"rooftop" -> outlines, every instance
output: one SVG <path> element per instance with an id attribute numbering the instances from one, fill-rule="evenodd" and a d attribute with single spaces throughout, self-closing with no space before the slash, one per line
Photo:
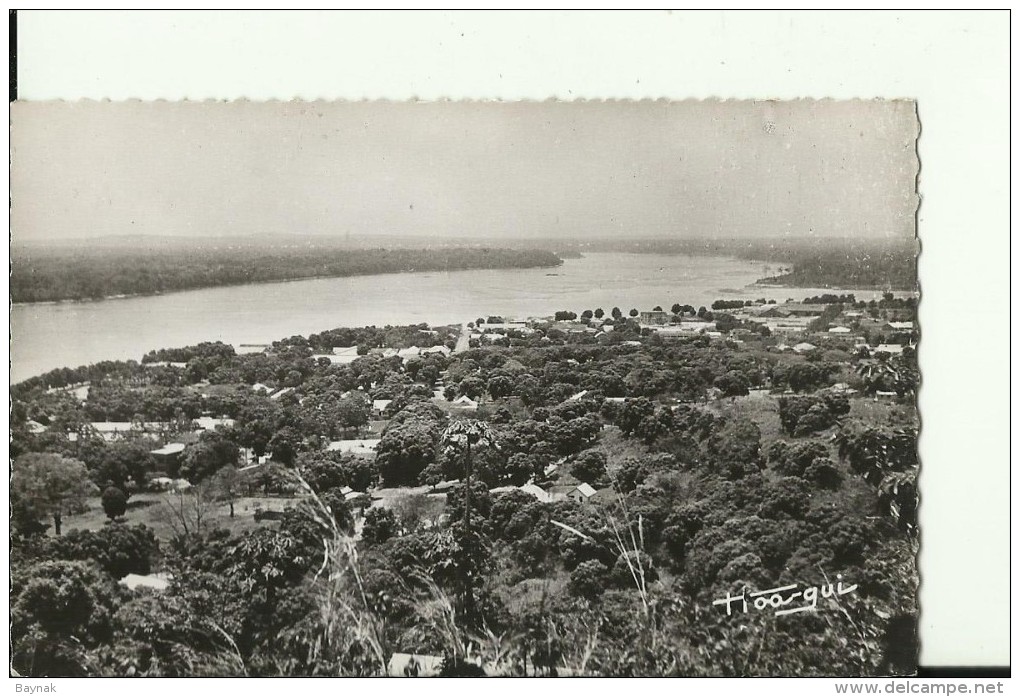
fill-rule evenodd
<path id="1" fill-rule="evenodd" d="M 329 443 L 326 449 L 328 451 L 335 451 L 343 453 L 358 454 L 374 454 L 381 439 L 352 439 L 350 440 L 343 440 L 333 441 Z"/>
<path id="2" fill-rule="evenodd" d="M 159 591 L 167 589 L 172 581 L 172 576 L 168 574 L 153 574 L 149 575 L 129 574 L 120 580 L 119 584 L 123 585 L 132 590 L 143 587 Z"/>
<path id="3" fill-rule="evenodd" d="M 160 448 L 150 451 L 151 454 L 165 456 L 177 454 L 183 452 L 186 448 L 185 444 L 176 442 L 172 443 L 169 443 Z"/>

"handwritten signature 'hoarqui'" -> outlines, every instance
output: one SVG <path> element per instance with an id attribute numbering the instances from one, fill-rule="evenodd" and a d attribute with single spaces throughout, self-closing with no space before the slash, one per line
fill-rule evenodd
<path id="1" fill-rule="evenodd" d="M 733 603 L 739 602 L 743 613 L 748 612 L 748 600 L 752 598 L 755 609 L 764 610 L 770 607 L 775 609 L 775 616 L 781 616 L 799 612 L 816 610 L 819 598 L 831 598 L 851 593 L 857 589 L 857 584 L 846 587 L 842 585 L 842 576 L 837 574 L 837 583 L 835 587 L 831 583 L 820 586 L 811 586 L 802 591 L 796 590 L 799 584 L 795 584 L 733 596 L 728 593 L 726 598 L 713 601 L 713 605 L 726 605 L 727 615 L 731 615 Z M 798 607 L 784 608 L 800 598 L 806 604 Z"/>

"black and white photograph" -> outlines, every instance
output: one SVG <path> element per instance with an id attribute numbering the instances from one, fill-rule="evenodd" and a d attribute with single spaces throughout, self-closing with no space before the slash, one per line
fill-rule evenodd
<path id="1" fill-rule="evenodd" d="M 16 677 L 909 677 L 918 672 L 921 647 L 919 458 L 923 282 L 919 282 L 922 101 L 902 97 L 516 100 L 452 99 L 16 100 L 10 106 L 10 669 Z"/>

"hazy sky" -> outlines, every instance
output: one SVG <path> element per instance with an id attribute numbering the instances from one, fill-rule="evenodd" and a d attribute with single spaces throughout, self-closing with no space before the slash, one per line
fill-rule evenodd
<path id="1" fill-rule="evenodd" d="M 501 237 L 833 235 L 906 236 L 914 233 L 917 122 L 912 102 L 690 102 L 551 103 L 285 103 L 145 102 L 15 103 L 12 108 L 12 223 L 14 241 L 123 235 L 236 235 L 257 233 L 380 234 Z"/>

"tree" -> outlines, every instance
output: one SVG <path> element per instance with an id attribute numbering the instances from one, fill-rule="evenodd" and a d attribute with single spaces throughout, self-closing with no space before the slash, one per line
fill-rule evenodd
<path id="1" fill-rule="evenodd" d="M 793 435 L 798 436 L 802 436 L 824 430 L 828 428 L 834 424 L 834 417 L 824 404 L 820 403 L 816 403 L 809 408 L 806 413 L 798 419 Z"/>
<path id="2" fill-rule="evenodd" d="M 211 497 L 205 486 L 196 486 L 185 492 L 180 490 L 169 493 L 164 499 L 160 513 L 161 520 L 170 528 L 177 543 L 181 545 L 203 534 L 209 526 L 209 519 L 212 515 Z"/>
<path id="3" fill-rule="evenodd" d="M 570 574 L 568 587 L 571 594 L 589 600 L 594 600 L 603 594 L 609 584 L 610 570 L 600 561 L 594 559 L 581 562 Z"/>
<path id="4" fill-rule="evenodd" d="M 227 502 L 229 506 L 229 514 L 232 519 L 235 514 L 235 502 L 241 496 L 243 489 L 243 477 L 235 466 L 229 465 L 216 472 L 211 482 L 211 492 L 216 499 Z"/>
<path id="5" fill-rule="evenodd" d="M 310 534 L 307 540 L 282 524 L 279 531 L 266 528 L 260 528 L 246 532 L 234 546 L 230 553 L 230 563 L 226 575 L 240 584 L 254 601 L 259 602 L 270 608 L 274 606 L 281 590 L 297 583 L 315 563 L 316 552 L 322 553 L 312 545 L 313 538 Z M 292 525 L 298 521 L 311 523 L 309 530 L 315 529 L 313 524 L 306 515 L 294 515 L 291 520 Z"/>
<path id="6" fill-rule="evenodd" d="M 639 315 L 639 311 L 635 308 L 632 308 L 629 312 L 629 316 L 632 317 L 636 317 Z"/>
<path id="7" fill-rule="evenodd" d="M 498 399 L 512 394 L 515 388 L 515 383 L 511 377 L 504 375 L 495 375 L 490 377 L 487 383 L 487 390 L 490 396 L 494 399 Z"/>
<path id="8" fill-rule="evenodd" d="M 390 509 L 379 507 L 374 507 L 365 512 L 362 539 L 369 545 L 379 544 L 395 536 L 397 532 L 397 522 L 394 514 Z"/>
<path id="9" fill-rule="evenodd" d="M 355 391 L 340 400 L 335 404 L 335 415 L 340 426 L 344 429 L 359 429 L 367 424 L 371 415 L 371 404 L 366 396 L 362 392 Z"/>
<path id="10" fill-rule="evenodd" d="M 683 308 L 681 304 L 679 303 L 674 303 L 671 309 L 672 314 L 676 315 L 680 314 Z"/>
<path id="11" fill-rule="evenodd" d="M 611 312 L 611 317 L 615 320 L 622 318 L 623 314 L 619 307 L 614 307 Z"/>
<path id="12" fill-rule="evenodd" d="M 642 587 L 647 583 L 654 582 L 658 577 L 658 573 L 650 556 L 641 551 L 631 550 L 619 554 L 611 571 L 611 578 L 619 587 L 631 587 L 635 586 Z"/>
<path id="13" fill-rule="evenodd" d="M 757 424 L 748 418 L 742 416 L 728 420 L 709 437 L 706 449 L 717 471 L 728 479 L 735 480 L 760 471 L 760 444 L 761 432 Z"/>
<path id="14" fill-rule="evenodd" d="M 273 460 L 288 467 L 293 465 L 301 439 L 297 431 L 288 426 L 281 429 L 275 433 L 269 443 L 269 448 L 272 454 Z"/>
<path id="15" fill-rule="evenodd" d="M 351 454 L 333 455 L 333 459 L 299 459 L 299 467 L 301 474 L 312 489 L 320 493 L 331 489 L 348 486 L 357 491 L 366 491 L 377 484 L 379 476 L 375 462 L 370 459 Z"/>
<path id="16" fill-rule="evenodd" d="M 102 494 L 101 501 L 104 512 L 111 521 L 122 516 L 126 513 L 127 503 L 127 496 L 121 489 L 110 486 Z"/>
<path id="17" fill-rule="evenodd" d="M 239 458 L 239 449 L 237 444 L 218 431 L 207 431 L 201 435 L 199 441 L 186 449 L 180 472 L 182 477 L 193 483 L 201 482 L 226 466 L 235 466 Z"/>
<path id="18" fill-rule="evenodd" d="M 470 376 L 463 379 L 459 384 L 458 391 L 460 395 L 464 395 L 473 400 L 477 400 L 483 393 L 486 389 L 486 385 L 479 377 Z"/>
<path id="19" fill-rule="evenodd" d="M 12 666 L 24 675 L 32 677 L 53 676 L 87 676 L 85 650 L 110 640 L 112 632 L 111 621 L 118 594 L 113 581 L 92 564 L 79 561 L 46 561 L 30 567 L 19 579 L 11 594 L 11 626 Z"/>
<path id="20" fill-rule="evenodd" d="M 150 573 L 153 561 L 159 550 L 159 543 L 152 529 L 142 525 L 105 525 L 99 531 L 73 530 L 58 538 L 52 538 L 43 551 L 44 556 L 55 559 L 73 561 L 93 562 L 114 579 L 119 579 L 131 573 L 144 574 Z"/>
<path id="21" fill-rule="evenodd" d="M 328 508 L 339 530 L 347 532 L 351 530 L 354 520 L 350 505 L 340 489 L 331 489 L 320 495 L 320 499 Z"/>
<path id="22" fill-rule="evenodd" d="M 713 385 L 721 391 L 723 396 L 728 397 L 745 396 L 749 394 L 749 381 L 743 372 L 736 370 L 731 370 L 726 373 L 715 378 Z"/>
<path id="23" fill-rule="evenodd" d="M 824 372 L 818 366 L 808 363 L 800 363 L 792 367 L 788 373 L 787 380 L 790 388 L 796 392 L 801 392 L 810 391 L 816 389 L 825 382 L 826 376 Z"/>
<path id="24" fill-rule="evenodd" d="M 388 486 L 413 485 L 423 470 L 435 461 L 436 449 L 440 434 L 441 422 L 437 419 L 420 415 L 401 421 L 391 421 L 382 435 L 377 450 L 376 460 L 382 480 Z"/>
<path id="25" fill-rule="evenodd" d="M 571 465 L 571 474 L 580 481 L 590 484 L 597 484 L 606 477 L 607 471 L 606 465 L 607 459 L 603 452 L 596 450 L 587 450 L 578 456 Z"/>
<path id="26" fill-rule="evenodd" d="M 594 317 L 598 319 L 602 319 L 603 318 L 605 314 L 604 310 L 600 307 L 594 310 Z"/>
<path id="27" fill-rule="evenodd" d="M 61 535 L 62 516 L 83 512 L 88 498 L 98 493 L 97 487 L 91 482 L 84 464 L 77 460 L 50 453 L 28 453 L 15 460 L 11 482 L 11 496 L 37 517 L 53 516 L 55 535 Z"/>
<path id="28" fill-rule="evenodd" d="M 154 469 L 153 457 L 150 452 L 152 446 L 141 440 L 131 440 L 131 441 L 111 443 L 104 448 L 101 459 L 92 472 L 93 482 L 100 487 L 113 486 L 127 492 L 130 485 L 144 486 L 147 482 L 148 473 Z"/>

